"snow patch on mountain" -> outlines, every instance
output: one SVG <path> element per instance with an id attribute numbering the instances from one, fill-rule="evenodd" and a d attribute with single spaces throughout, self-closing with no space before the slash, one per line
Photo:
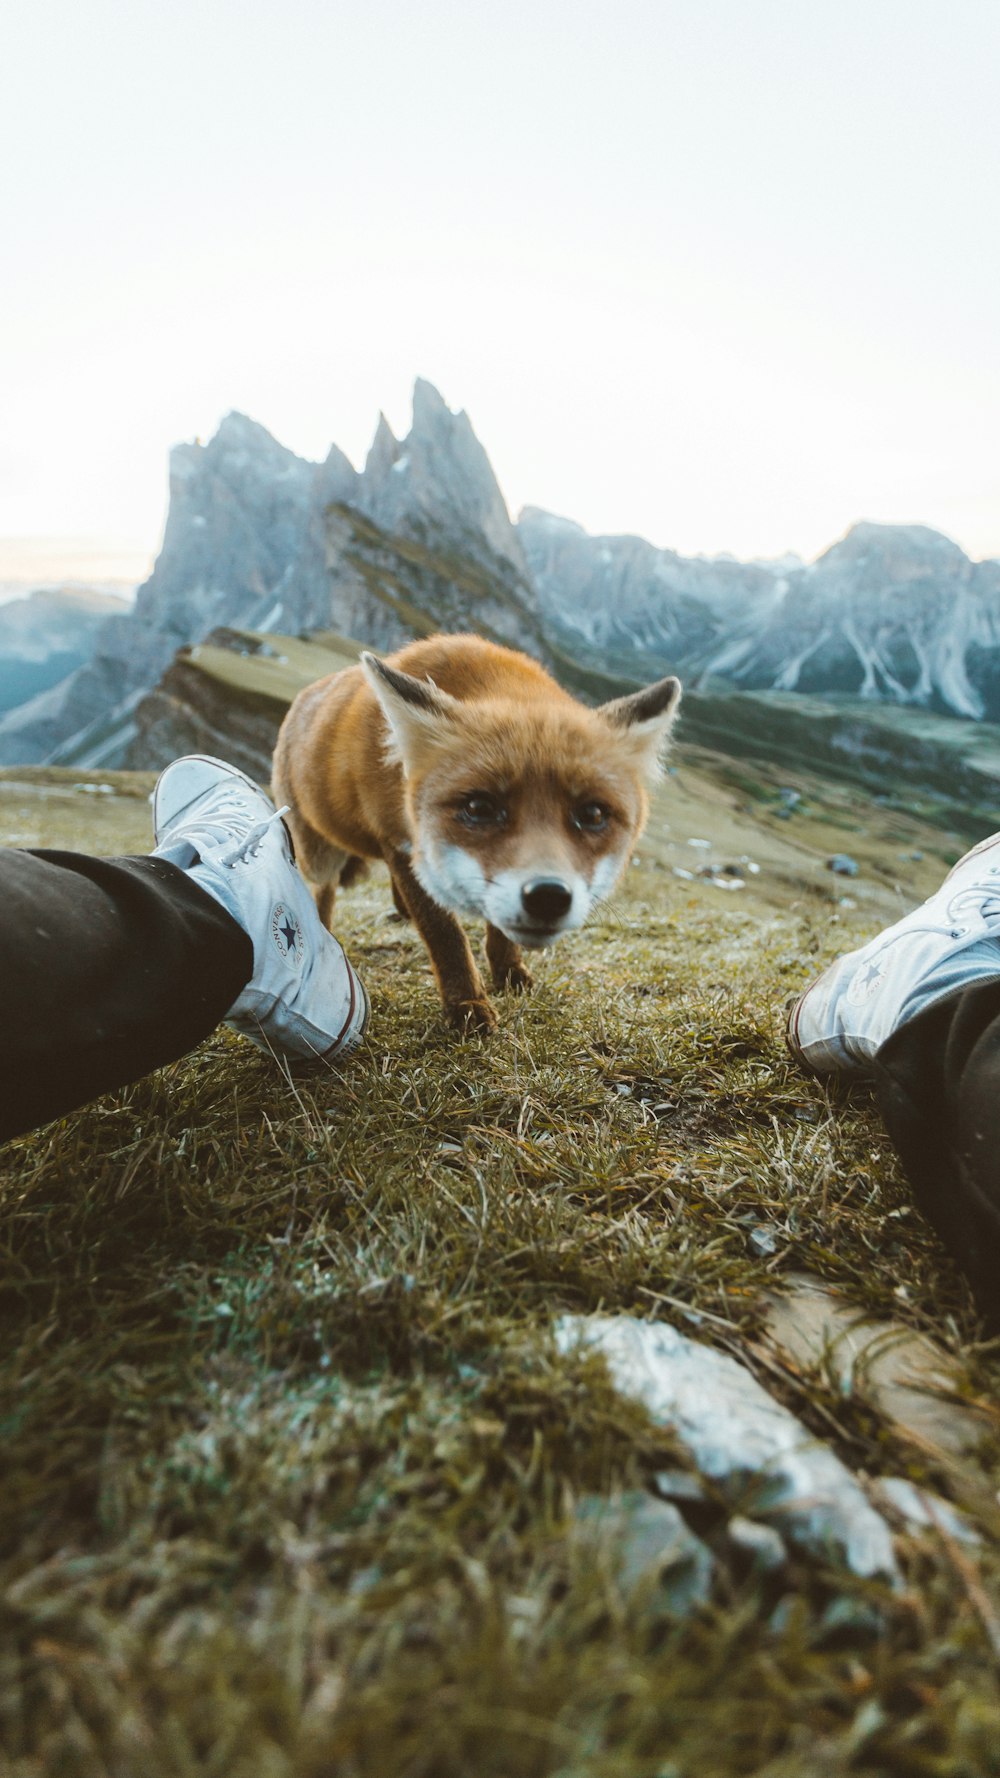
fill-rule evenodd
<path id="1" fill-rule="evenodd" d="M 1000 564 L 972 562 L 953 541 L 923 525 L 887 526 L 864 520 L 809 566 L 785 557 L 776 563 L 743 563 L 724 557 L 686 559 L 631 538 L 590 537 L 577 525 L 528 507 L 519 519 L 519 530 L 543 610 L 565 645 L 606 652 L 620 664 L 625 641 L 695 682 L 713 676 L 750 689 L 850 695 L 925 706 L 971 718 L 1000 717 Z"/>

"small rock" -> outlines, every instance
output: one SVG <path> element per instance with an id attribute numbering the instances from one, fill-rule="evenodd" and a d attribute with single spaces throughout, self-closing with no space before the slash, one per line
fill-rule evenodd
<path id="1" fill-rule="evenodd" d="M 876 1606 L 869 1601 L 842 1594 L 831 1600 L 823 1611 L 815 1640 L 818 1646 L 827 1647 L 873 1640 L 885 1631 L 885 1619 Z"/>
<path id="2" fill-rule="evenodd" d="M 581 1346 L 604 1354 L 612 1382 L 624 1394 L 642 1402 L 656 1423 L 671 1427 L 686 1446 L 699 1470 L 746 1507 L 750 1495 L 754 1515 L 776 1524 L 790 1540 L 826 1560 L 844 1563 L 859 1575 L 897 1577 L 889 1527 L 869 1503 L 858 1483 L 829 1447 L 811 1435 L 791 1413 L 771 1397 L 747 1368 L 730 1356 L 694 1340 L 665 1323 L 642 1321 L 626 1315 L 588 1315 L 562 1315 L 555 1324 L 555 1339 L 561 1352 Z"/>
<path id="3" fill-rule="evenodd" d="M 694 881 L 694 872 L 682 867 L 674 865 L 672 871 L 676 878 L 688 881 Z"/>
<path id="4" fill-rule="evenodd" d="M 542 1613 L 542 1602 L 537 1596 L 529 1594 L 508 1594 L 505 1605 L 509 1629 L 515 1640 L 522 1640 L 531 1635 L 537 1627 Z"/>
<path id="5" fill-rule="evenodd" d="M 787 1561 L 786 1547 L 779 1533 L 772 1527 L 736 1514 L 729 1522 L 727 1529 L 730 1542 L 745 1556 L 749 1557 L 754 1568 L 760 1572 L 774 1572 L 784 1567 Z"/>
<path id="6" fill-rule="evenodd" d="M 840 853 L 833 855 L 826 860 L 826 868 L 835 874 L 851 877 L 856 877 L 859 872 L 858 862 L 849 855 Z"/>
<path id="7" fill-rule="evenodd" d="M 660 1496 L 667 1499 L 677 1499 L 698 1502 L 705 1500 L 705 1486 L 697 1475 L 689 1471 L 661 1471 L 654 1474 L 654 1483 Z"/>
<path id="8" fill-rule="evenodd" d="M 626 1596 L 641 1594 L 645 1604 L 669 1616 L 684 1616 L 710 1598 L 714 1563 L 708 1547 L 690 1530 L 676 1506 L 641 1491 L 632 1491 L 612 1499 L 586 1495 L 576 1509 L 575 1537 L 586 1549 L 605 1551 L 612 1564 L 616 1580 Z"/>
<path id="9" fill-rule="evenodd" d="M 742 869 L 736 865 L 730 864 L 724 865 L 708 864 L 699 868 L 697 875 L 712 882 L 715 887 L 724 890 L 739 890 L 746 887 Z"/>
<path id="10" fill-rule="evenodd" d="M 939 1529 L 959 1542 L 977 1546 L 983 1541 L 965 1514 L 941 1497 L 921 1488 L 905 1477 L 884 1477 L 873 1481 L 870 1489 L 880 1507 L 896 1514 L 913 1530 Z"/>
<path id="11" fill-rule="evenodd" d="M 689 847 L 700 849 L 710 849 L 712 842 L 708 839 L 694 837 L 688 839 L 687 843 Z"/>
<path id="12" fill-rule="evenodd" d="M 778 791 L 779 797 L 786 808 L 793 811 L 801 802 L 801 793 L 793 788 L 789 787 L 781 787 Z"/>
<path id="13" fill-rule="evenodd" d="M 748 1238 L 750 1246 L 761 1256 L 770 1256 L 778 1251 L 780 1243 L 775 1230 L 770 1225 L 759 1225 L 751 1230 Z"/>

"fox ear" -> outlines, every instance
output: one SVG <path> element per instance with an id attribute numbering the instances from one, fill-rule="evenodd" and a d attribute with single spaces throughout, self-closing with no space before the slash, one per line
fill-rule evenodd
<path id="1" fill-rule="evenodd" d="M 369 684 L 379 702 L 388 725 L 387 757 L 402 764 L 405 773 L 409 775 L 429 748 L 448 731 L 459 707 L 458 701 L 439 689 L 431 680 L 418 679 L 391 666 L 368 651 L 361 653 L 360 661 Z"/>
<path id="2" fill-rule="evenodd" d="M 681 684 L 676 677 L 671 676 L 629 695 L 600 706 L 596 713 L 616 730 L 621 732 L 633 742 L 641 764 L 654 776 L 657 772 L 660 759 L 677 714 L 681 696 Z"/>

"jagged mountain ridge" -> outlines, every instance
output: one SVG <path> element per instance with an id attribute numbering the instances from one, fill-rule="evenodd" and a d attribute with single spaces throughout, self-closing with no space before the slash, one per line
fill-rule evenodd
<path id="1" fill-rule="evenodd" d="M 528 508 L 517 526 L 546 624 L 565 646 L 626 672 L 639 653 L 698 682 L 716 678 L 747 690 L 837 694 L 907 704 L 976 719 L 1000 717 L 1000 561 L 973 563 L 955 543 L 927 527 L 859 523 L 812 564 L 743 564 L 726 559 L 683 558 L 633 537 L 592 537 L 571 522 Z"/>
<path id="2" fill-rule="evenodd" d="M 280 445 L 263 427 L 239 414 L 229 414 L 209 444 L 181 444 L 170 452 L 170 506 L 162 546 L 151 576 L 138 591 L 133 610 L 104 624 L 91 660 L 63 686 L 0 720 L 0 759 L 12 764 L 34 759 L 89 758 L 110 765 L 125 763 L 135 705 L 167 668 L 177 649 L 203 636 L 217 624 L 240 620 L 266 630 L 285 620 L 287 611 L 303 628 L 323 623 L 329 603 L 329 578 L 325 557 L 324 513 L 328 501 L 352 491 L 357 476 L 347 459 L 335 448 L 323 464 L 308 463 Z"/>
<path id="3" fill-rule="evenodd" d="M 410 433 L 398 441 L 383 416 L 361 472 L 334 446 L 322 464 L 302 460 L 246 416 L 231 413 L 208 444 L 182 444 L 171 453 L 169 513 L 161 553 L 132 610 L 102 625 L 92 659 L 65 682 L 0 717 L 0 762 L 73 761 L 107 765 L 140 763 L 139 705 L 182 649 L 222 626 L 265 633 L 332 629 L 384 649 L 437 628 L 471 628 L 527 648 L 582 687 L 586 670 L 638 682 L 670 668 L 695 684 L 727 683 L 744 689 L 838 693 L 918 705 L 970 717 L 1000 717 L 1000 563 L 973 563 L 949 540 L 926 528 L 858 525 L 812 565 L 682 557 L 634 537 L 593 537 L 571 522 L 529 507 L 514 526 L 486 454 L 465 414 L 452 412 L 429 382 L 416 383 Z"/>
<path id="4" fill-rule="evenodd" d="M 247 417 L 231 413 L 208 444 L 182 444 L 171 452 L 169 513 L 161 552 L 129 615 L 104 626 L 92 660 L 57 691 L 33 700 L 0 720 L 0 762 L 75 761 L 108 765 L 129 764 L 138 734 L 136 708 L 165 672 L 178 649 L 198 642 L 219 626 L 294 633 L 332 627 L 386 649 L 440 627 L 471 627 L 546 654 L 546 646 L 519 542 L 485 452 L 464 413 L 452 413 L 432 386 L 421 381 L 415 388 L 413 425 L 407 438 L 397 442 L 383 417 L 363 472 L 358 473 L 335 446 L 321 465 L 298 458 Z"/>

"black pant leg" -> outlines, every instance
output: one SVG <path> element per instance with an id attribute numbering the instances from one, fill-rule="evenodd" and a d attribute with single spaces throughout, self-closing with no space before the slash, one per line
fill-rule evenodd
<path id="1" fill-rule="evenodd" d="M 225 910 L 174 865 L 152 857 L 107 859 L 66 852 L 0 850 L 0 1140 L 34 1127 L 188 1052 L 216 1026 L 237 998 L 252 973 L 253 947 L 249 936 Z"/>
<path id="2" fill-rule="evenodd" d="M 994 980 L 973 985 L 934 1005 L 897 1031 L 880 1049 L 873 1063 L 880 1111 L 914 1190 L 916 1201 L 969 1278 L 981 1311 L 992 1321 L 1000 1323 L 1000 983 Z"/>

